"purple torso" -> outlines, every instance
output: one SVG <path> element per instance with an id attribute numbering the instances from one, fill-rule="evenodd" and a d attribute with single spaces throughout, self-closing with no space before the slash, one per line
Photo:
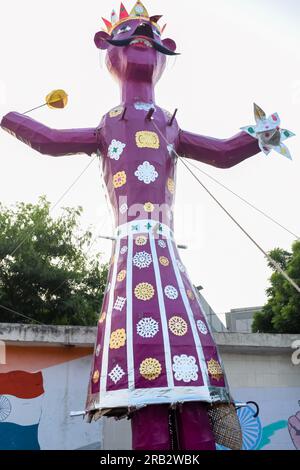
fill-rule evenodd
<path id="1" fill-rule="evenodd" d="M 194 288 L 181 261 L 173 235 L 173 208 L 177 159 L 172 149 L 177 147 L 179 131 L 176 121 L 169 127 L 170 114 L 157 107 L 154 116 L 156 128 L 151 121 L 146 119 L 148 108 L 143 104 L 127 105 L 125 119 L 121 119 L 125 108 L 119 107 L 104 116 L 98 130 L 104 180 L 115 215 L 116 235 L 107 288 L 100 317 L 87 406 L 88 410 L 126 409 L 152 403 L 170 403 L 179 401 L 205 401 L 228 400 L 229 394 L 226 388 L 217 350 Z"/>

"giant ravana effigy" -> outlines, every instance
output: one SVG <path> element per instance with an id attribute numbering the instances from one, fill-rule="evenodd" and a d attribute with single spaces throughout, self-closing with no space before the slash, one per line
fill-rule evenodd
<path id="1" fill-rule="evenodd" d="M 24 115 L 14 112 L 7 114 L 0 123 L 3 128 L 42 154 L 60 156 L 80 153 L 101 155 L 103 176 L 115 219 L 115 237 L 106 290 L 99 320 L 85 413 L 90 420 L 104 416 L 131 419 L 133 449 L 161 450 L 176 449 L 214 450 L 217 442 L 236 448 L 241 447 L 241 433 L 219 354 L 197 293 L 180 258 L 173 231 L 173 211 L 176 182 L 176 163 L 179 155 L 221 168 L 229 168 L 256 154 L 262 150 L 267 154 L 272 148 L 289 157 L 288 151 L 282 141 L 289 136 L 279 126 L 279 116 L 275 114 L 267 118 L 261 109 L 256 107 L 256 126 L 249 126 L 230 139 L 218 139 L 194 134 L 181 129 L 174 115 L 159 107 L 155 102 L 154 87 L 164 72 L 167 55 L 176 55 L 176 43 L 171 39 L 162 39 L 164 29 L 159 26 L 160 15 L 150 17 L 143 3 L 137 1 L 129 15 L 122 3 L 119 16 L 113 12 L 111 21 L 104 20 L 107 29 L 94 35 L 97 48 L 107 51 L 106 62 L 108 69 L 117 80 L 121 90 L 121 102 L 104 115 L 100 124 L 94 128 L 62 130 L 51 129 Z"/>

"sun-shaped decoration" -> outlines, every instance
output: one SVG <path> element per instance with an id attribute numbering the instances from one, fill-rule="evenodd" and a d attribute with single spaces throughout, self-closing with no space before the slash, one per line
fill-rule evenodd
<path id="1" fill-rule="evenodd" d="M 223 376 L 223 372 L 221 367 L 218 361 L 211 359 L 211 360 L 207 362 L 208 370 L 208 371 L 212 378 L 219 381 Z"/>
<path id="2" fill-rule="evenodd" d="M 126 184 L 127 178 L 125 171 L 121 171 L 117 173 L 113 176 L 113 185 L 116 189 L 121 187 Z"/>
<path id="3" fill-rule="evenodd" d="M 117 329 L 111 333 L 110 342 L 110 349 L 118 349 L 124 346 L 126 341 L 126 334 L 125 329 Z"/>
<path id="4" fill-rule="evenodd" d="M 153 286 L 149 283 L 139 283 L 135 288 L 134 293 L 137 299 L 145 301 L 149 300 L 154 296 L 155 292 Z"/>
<path id="5" fill-rule="evenodd" d="M 195 298 L 194 294 L 192 290 L 188 289 L 187 292 L 187 296 L 188 296 L 190 300 L 194 300 Z"/>
<path id="6" fill-rule="evenodd" d="M 154 205 L 150 202 L 146 202 L 144 205 L 144 210 L 149 213 L 153 212 L 154 210 Z"/>
<path id="7" fill-rule="evenodd" d="M 141 235 L 136 238 L 135 242 L 137 246 L 143 246 L 147 244 L 147 237 Z"/>
<path id="8" fill-rule="evenodd" d="M 100 376 L 100 374 L 98 370 L 96 370 L 93 375 L 93 378 L 92 379 L 95 384 L 98 383 Z"/>
<path id="9" fill-rule="evenodd" d="M 178 316 L 174 316 L 170 318 L 168 323 L 170 331 L 175 335 L 178 336 L 183 336 L 187 333 L 188 327 L 187 323 L 182 317 Z"/>
<path id="10" fill-rule="evenodd" d="M 167 257 L 163 256 L 162 255 L 159 259 L 160 264 L 165 267 L 169 266 L 170 262 L 169 264 L 169 259 Z"/>
<path id="11" fill-rule="evenodd" d="M 117 281 L 119 282 L 122 282 L 126 277 L 126 270 L 122 270 L 118 273 L 117 277 Z"/>
<path id="12" fill-rule="evenodd" d="M 173 179 L 172 178 L 168 178 L 167 183 L 167 187 L 170 193 L 173 194 L 174 194 L 175 190 L 175 183 Z"/>
<path id="13" fill-rule="evenodd" d="M 140 373 L 142 377 L 148 380 L 154 380 L 160 376 L 162 369 L 160 362 L 157 359 L 153 358 L 148 358 L 144 360 L 143 360 L 141 364 L 140 365 Z"/>
<path id="14" fill-rule="evenodd" d="M 122 106 L 120 106 L 115 108 L 110 111 L 109 115 L 111 118 L 116 117 L 122 114 L 124 109 Z"/>

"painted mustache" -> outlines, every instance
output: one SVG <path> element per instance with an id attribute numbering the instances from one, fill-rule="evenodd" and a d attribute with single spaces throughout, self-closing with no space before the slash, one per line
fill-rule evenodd
<path id="1" fill-rule="evenodd" d="M 166 47 L 162 44 L 158 42 L 151 38 L 147 37 L 147 41 L 151 41 L 154 49 L 166 55 L 174 56 L 175 55 L 179 55 L 179 53 L 177 53 Z M 121 47 L 128 46 L 134 39 L 140 37 L 138 36 L 132 36 L 129 38 L 121 40 L 107 39 L 108 43 L 114 46 Z"/>

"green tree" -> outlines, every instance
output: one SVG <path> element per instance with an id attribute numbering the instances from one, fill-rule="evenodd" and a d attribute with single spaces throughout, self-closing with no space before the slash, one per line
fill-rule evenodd
<path id="1" fill-rule="evenodd" d="M 92 233 L 88 230 L 82 230 L 79 223 L 83 208 L 64 208 L 59 217 L 53 218 L 50 213 L 50 204 L 45 197 L 41 197 L 36 205 L 31 204 L 19 203 L 13 208 L 8 208 L 0 204 L 0 304 L 5 307 L 44 324 L 71 325 L 95 325 L 100 311 L 107 275 L 107 266 L 100 263 L 100 254 L 91 255 Z M 0 322 L 31 323 L 30 319 L 22 317 L 0 307 Z"/>
<path id="2" fill-rule="evenodd" d="M 267 289 L 268 300 L 261 312 L 257 312 L 254 317 L 254 321 L 252 327 L 253 332 L 280 333 L 300 333 L 300 295 L 296 290 L 282 275 L 275 271 L 270 277 L 271 287 Z M 297 284 L 300 285 L 300 241 L 298 240 L 293 244 L 291 253 L 278 248 L 270 252 L 271 257 L 280 264 L 280 265 Z M 269 267 L 273 268 L 269 262 Z"/>

